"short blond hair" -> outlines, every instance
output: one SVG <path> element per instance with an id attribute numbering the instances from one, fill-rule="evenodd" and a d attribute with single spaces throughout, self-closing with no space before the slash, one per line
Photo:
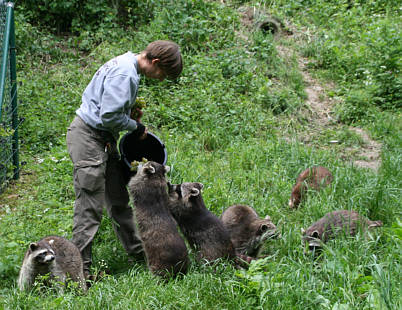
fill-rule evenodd
<path id="1" fill-rule="evenodd" d="M 171 41 L 165 40 L 157 40 L 149 44 L 144 51 L 146 58 L 150 61 L 157 58 L 159 59 L 158 65 L 161 69 L 165 71 L 169 79 L 175 79 L 181 74 L 183 67 L 182 57 L 180 51 L 179 46 L 175 43 Z"/>

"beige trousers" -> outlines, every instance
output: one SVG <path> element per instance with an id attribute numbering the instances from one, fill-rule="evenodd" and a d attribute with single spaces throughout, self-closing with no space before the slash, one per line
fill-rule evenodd
<path id="1" fill-rule="evenodd" d="M 116 141 L 110 133 L 95 129 L 87 125 L 80 117 L 76 116 L 67 130 L 67 148 L 74 166 L 73 175 L 73 180 L 76 198 L 74 208 L 73 231 L 72 242 L 77 245 L 83 257 L 85 270 L 89 270 L 92 260 L 91 249 L 93 240 L 101 222 L 103 210 L 105 206 L 109 216 L 113 219 L 113 227 L 122 245 L 129 255 L 136 255 L 142 251 L 141 241 L 136 234 L 133 214 L 133 210 L 129 205 L 129 196 L 126 186 L 126 182 L 117 150 Z"/>

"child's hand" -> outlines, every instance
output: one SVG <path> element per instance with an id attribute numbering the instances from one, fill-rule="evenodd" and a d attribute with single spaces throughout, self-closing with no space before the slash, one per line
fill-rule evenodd
<path id="1" fill-rule="evenodd" d="M 142 115 L 143 117 L 143 112 L 140 108 L 136 107 L 134 108 L 133 108 L 130 115 L 131 119 L 136 120 L 134 121 L 140 122 L 141 120 Z"/>
<path id="2" fill-rule="evenodd" d="M 142 140 L 146 138 L 148 132 L 147 128 L 142 124 L 143 123 L 137 122 L 137 129 L 132 132 L 133 136 L 140 140 Z"/>
<path id="3" fill-rule="evenodd" d="M 146 127 L 145 130 L 143 134 L 139 137 L 139 140 L 144 140 L 147 136 L 148 130 Z"/>

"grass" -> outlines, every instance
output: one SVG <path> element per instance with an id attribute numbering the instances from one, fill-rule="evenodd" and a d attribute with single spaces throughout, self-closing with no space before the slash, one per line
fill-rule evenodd
<path id="1" fill-rule="evenodd" d="M 351 157 L 344 159 L 342 149 L 349 147 L 364 147 L 361 138 L 341 124 L 316 132 L 309 132 L 309 119 L 305 118 L 305 86 L 294 55 L 291 60 L 279 56 L 277 45 L 283 44 L 296 51 L 306 51 L 307 46 L 295 36 L 278 38 L 256 31 L 249 32 L 247 41 L 235 34 L 243 27 L 237 9 L 240 4 L 267 8 L 284 19 L 300 32 L 310 33 L 311 51 L 305 53 L 313 63 L 328 46 L 320 46 L 320 33 L 330 26 L 321 15 L 328 14 L 337 5 L 344 5 L 342 1 L 335 2 L 325 10 L 321 2 L 308 6 L 312 15 L 306 16 L 298 1 L 253 2 L 236 1 L 225 6 L 219 2 L 178 0 L 169 12 L 156 4 L 154 20 L 109 41 L 107 37 L 88 53 L 73 49 L 66 40 L 49 35 L 41 51 L 34 44 L 20 52 L 18 78 L 23 84 L 19 87 L 20 111 L 26 120 L 21 130 L 23 167 L 20 179 L 0 195 L 0 309 L 274 309 L 400 309 L 401 255 L 401 115 L 398 109 L 382 109 L 370 103 L 374 117 L 364 118 L 364 114 L 345 111 L 376 140 L 382 143 L 380 168 L 377 172 L 351 165 Z M 204 184 L 203 197 L 209 209 L 219 216 L 226 207 L 236 203 L 249 204 L 261 215 L 269 215 L 281 231 L 282 238 L 264 243 L 262 254 L 267 256 L 252 263 L 248 270 L 238 270 L 223 261 L 213 268 L 197 264 L 193 258 L 189 273 L 182 278 L 162 284 L 147 271 L 144 263 L 130 264 L 112 229 L 111 221 L 105 216 L 95 240 L 93 271 L 109 271 L 110 275 L 95 284 L 84 297 L 71 290 L 59 295 L 53 289 L 20 293 L 16 287 L 16 278 L 28 243 L 51 233 L 71 237 L 74 194 L 72 183 L 72 167 L 65 145 L 65 131 L 79 104 L 82 91 L 98 67 L 108 59 L 127 50 L 140 51 L 150 40 L 168 37 L 182 45 L 185 65 L 182 77 L 176 82 L 143 80 L 139 95 L 145 97 L 148 103 L 143 120 L 167 147 L 170 180 L 174 183 L 196 181 Z M 328 212 L 337 209 L 354 209 L 373 220 L 382 220 L 385 226 L 367 235 L 360 234 L 355 238 L 341 238 L 328 243 L 321 257 L 315 260 L 304 250 L 299 229 L 305 228 Z M 311 165 L 325 165 L 335 174 L 333 184 L 319 193 L 312 193 L 298 210 L 290 210 L 287 205 L 292 186 L 298 173 Z M 340 83 L 337 77 L 342 67 L 341 60 L 328 67 L 310 67 L 311 73 L 325 81 L 332 75 L 339 89 L 332 90 L 339 97 L 356 81 Z M 342 32 L 336 27 L 327 39 L 335 44 Z M 44 35 L 36 28 L 29 28 L 35 42 Z M 299 137 L 314 135 L 312 143 L 304 144 Z M 23 19 L 17 29 L 26 36 L 24 24 Z M 338 145 L 327 144 L 327 140 L 339 140 Z M 391 22 L 382 15 L 383 23 Z M 374 61 L 368 53 L 367 62 Z"/>

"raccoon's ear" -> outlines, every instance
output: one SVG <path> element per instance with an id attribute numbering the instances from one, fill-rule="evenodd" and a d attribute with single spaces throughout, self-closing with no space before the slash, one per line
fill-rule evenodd
<path id="1" fill-rule="evenodd" d="M 196 182 L 195 181 L 194 186 L 195 186 L 200 190 L 202 190 L 204 186 L 202 183 Z"/>
<path id="2" fill-rule="evenodd" d="M 154 166 L 150 164 L 151 165 L 144 166 L 144 168 L 143 169 L 146 174 L 154 174 L 155 172 L 156 171 Z"/>
<path id="3" fill-rule="evenodd" d="M 190 192 L 190 196 L 194 196 L 195 197 L 199 195 L 200 193 L 199 189 L 195 188 L 197 187 L 192 187 L 194 188 L 191 188 Z"/>
<path id="4" fill-rule="evenodd" d="M 29 246 L 30 251 L 34 252 L 32 251 L 34 251 L 38 248 L 38 244 L 36 243 L 31 243 Z"/>
<path id="5" fill-rule="evenodd" d="M 304 228 L 301 228 L 301 234 L 304 235 L 305 235 L 306 232 Z"/>
<path id="6" fill-rule="evenodd" d="M 192 196 L 194 197 L 199 195 L 200 193 L 200 189 L 198 184 L 201 184 L 199 183 L 185 183 L 181 184 L 180 188 L 182 195 L 183 198 L 187 198 Z"/>
<path id="7" fill-rule="evenodd" d="M 170 166 L 164 166 L 164 170 L 166 174 L 167 173 L 170 171 Z"/>
<path id="8" fill-rule="evenodd" d="M 269 215 L 268 214 L 265 218 L 265 220 L 267 220 L 271 221 L 271 219 Z"/>
<path id="9" fill-rule="evenodd" d="M 317 238 L 319 238 L 319 233 L 317 230 L 313 231 L 312 236 L 312 237 Z"/>

